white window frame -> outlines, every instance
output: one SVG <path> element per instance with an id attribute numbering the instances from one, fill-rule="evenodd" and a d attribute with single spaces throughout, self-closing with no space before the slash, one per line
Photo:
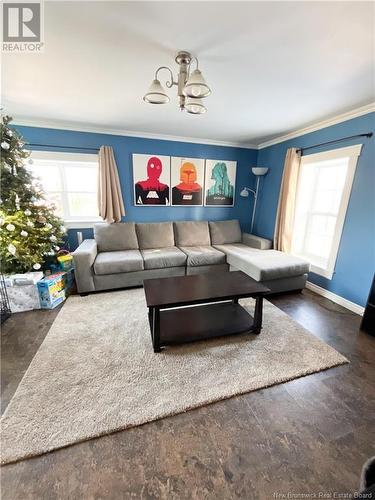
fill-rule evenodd
<path id="1" fill-rule="evenodd" d="M 59 171 L 62 189 L 61 194 L 64 215 L 63 216 L 64 224 L 68 229 L 91 228 L 95 223 L 104 221 L 101 217 L 89 216 L 66 216 L 69 212 L 67 197 L 68 192 L 66 182 L 66 177 L 64 171 L 63 166 L 57 165 Z M 95 163 L 98 165 L 99 160 L 97 154 L 85 154 L 66 152 L 56 152 L 33 150 L 30 157 L 33 160 L 45 160 L 71 162 L 80 162 Z M 88 164 L 87 168 L 92 168 Z"/>
<path id="2" fill-rule="evenodd" d="M 322 276 L 328 279 L 332 279 L 334 273 L 346 215 L 350 199 L 352 187 L 358 161 L 362 148 L 362 144 L 346 147 L 308 155 L 301 157 L 301 162 L 300 166 L 321 161 L 344 158 L 349 158 L 347 174 L 342 194 L 341 202 L 339 208 L 336 221 L 330 254 L 326 268 L 311 264 L 310 271 Z M 297 193 L 298 196 L 299 183 L 298 182 Z"/>

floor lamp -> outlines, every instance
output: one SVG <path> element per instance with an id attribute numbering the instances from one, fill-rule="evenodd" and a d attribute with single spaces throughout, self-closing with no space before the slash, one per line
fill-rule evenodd
<path id="1" fill-rule="evenodd" d="M 256 184 L 256 188 L 255 190 L 251 188 L 245 187 L 241 190 L 240 195 L 240 196 L 244 197 L 248 197 L 249 196 L 249 192 L 253 194 L 254 196 L 254 201 L 252 217 L 251 222 L 251 234 L 253 231 L 253 229 L 255 217 L 257 202 L 259 191 L 260 177 L 266 175 L 269 169 L 270 168 L 264 167 L 253 167 L 252 169 L 252 173 L 256 176 L 257 180 Z"/>

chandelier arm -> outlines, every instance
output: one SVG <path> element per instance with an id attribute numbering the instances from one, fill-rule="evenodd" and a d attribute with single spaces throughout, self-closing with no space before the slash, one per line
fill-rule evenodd
<path id="1" fill-rule="evenodd" d="M 192 62 L 195 60 L 196 64 L 196 69 L 199 69 L 199 61 L 197 57 L 195 56 L 193 56 L 190 61 L 188 67 L 188 75 L 190 75 L 190 71 Z"/>
<path id="2" fill-rule="evenodd" d="M 169 71 L 170 73 L 170 81 L 167 80 L 166 83 L 167 88 L 171 88 L 173 85 L 177 85 L 177 82 L 174 81 L 172 70 L 168 67 L 164 66 L 162 66 L 158 68 L 155 73 L 155 79 L 158 79 L 158 72 L 163 69 L 165 69 Z"/>

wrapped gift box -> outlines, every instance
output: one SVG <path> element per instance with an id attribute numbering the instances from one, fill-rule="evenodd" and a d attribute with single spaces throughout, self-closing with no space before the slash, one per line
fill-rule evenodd
<path id="1" fill-rule="evenodd" d="M 5 284 L 7 288 L 7 292 L 12 313 L 21 312 L 41 308 L 37 286 L 38 281 L 43 278 L 43 272 L 32 272 L 30 273 L 9 275 L 5 277 Z"/>

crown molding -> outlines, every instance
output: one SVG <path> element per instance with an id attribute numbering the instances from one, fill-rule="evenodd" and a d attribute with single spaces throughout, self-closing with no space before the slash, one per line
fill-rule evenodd
<path id="1" fill-rule="evenodd" d="M 287 134 L 276 137 L 273 139 L 258 144 L 257 149 L 261 149 L 286 141 L 330 126 L 355 118 L 375 111 L 375 102 L 373 102 L 368 104 L 352 110 L 341 114 L 315 123 L 303 128 L 294 131 Z"/>
<path id="2" fill-rule="evenodd" d="M 184 136 L 178 136 L 163 134 L 150 133 L 105 127 L 98 127 L 86 125 L 76 124 L 72 122 L 45 120 L 39 120 L 14 116 L 13 121 L 14 125 L 63 130 L 104 134 L 158 140 L 165 140 L 177 142 L 183 142 L 228 147 L 233 147 L 247 149 L 257 149 L 257 145 L 238 142 L 217 141 L 209 139 Z"/>

